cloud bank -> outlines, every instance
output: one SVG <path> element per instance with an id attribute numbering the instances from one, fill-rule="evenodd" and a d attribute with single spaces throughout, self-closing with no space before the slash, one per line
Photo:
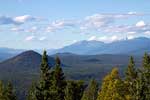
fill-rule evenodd
<path id="1" fill-rule="evenodd" d="M 84 33 L 85 35 L 88 33 L 92 36 L 87 40 L 94 40 L 105 41 L 110 42 L 120 40 L 125 38 L 128 37 L 128 39 L 134 38 L 137 34 L 150 35 L 150 23 L 149 23 L 144 20 L 140 20 L 133 23 L 119 23 L 119 21 L 126 21 L 134 18 L 146 16 L 149 16 L 149 14 L 140 13 L 134 12 L 129 12 L 127 13 L 100 13 L 89 16 L 85 16 L 84 18 L 78 19 L 60 19 L 52 21 L 49 21 L 50 18 L 45 18 L 48 19 L 48 20 L 44 22 L 41 20 L 41 17 L 37 17 L 29 15 L 25 15 L 13 17 L 7 16 L 0 16 L 0 27 L 3 26 L 11 26 L 9 29 L 9 31 L 13 32 L 24 33 L 31 33 L 31 34 L 35 33 L 40 34 L 41 37 L 37 38 L 36 37 L 31 35 L 25 38 L 26 41 L 36 40 L 41 41 L 47 40 L 45 34 L 50 33 L 58 33 L 64 30 L 68 31 L 68 33 L 72 31 L 72 30 L 79 31 L 74 33 L 80 33 L 78 34 Z M 93 35 L 93 33 L 95 33 L 100 35 L 102 36 L 97 37 L 97 35 Z M 31 22 L 35 22 L 35 24 L 30 24 L 28 23 L 33 23 Z M 44 34 L 43 36 L 41 35 Z"/>

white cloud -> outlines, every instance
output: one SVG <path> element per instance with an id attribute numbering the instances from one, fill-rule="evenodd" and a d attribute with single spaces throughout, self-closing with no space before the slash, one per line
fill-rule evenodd
<path id="1" fill-rule="evenodd" d="M 111 42 L 123 40 L 125 38 L 115 35 L 111 36 L 103 36 L 98 38 L 99 41 L 102 41 L 106 43 L 110 43 Z"/>
<path id="2" fill-rule="evenodd" d="M 150 31 L 145 31 L 146 36 L 147 35 L 150 35 Z"/>
<path id="3" fill-rule="evenodd" d="M 101 34 L 117 35 L 118 37 L 118 34 L 125 34 L 129 35 L 138 34 L 147 34 L 150 30 L 150 24 L 147 24 L 143 21 L 142 20 L 136 23 L 133 23 L 132 25 L 117 23 L 116 22 L 120 20 L 127 20 L 127 18 L 134 16 L 142 16 L 144 15 L 136 12 L 129 12 L 125 13 L 110 13 L 96 14 L 89 16 L 86 17 L 80 20 L 76 19 L 77 20 L 68 20 L 70 19 L 62 20 L 58 20 L 50 22 L 50 24 L 48 24 L 49 22 L 40 23 L 41 27 L 37 26 L 40 24 L 34 24 L 34 27 L 32 23 L 27 25 L 30 25 L 26 27 L 26 25 L 24 28 L 24 25 L 20 26 L 17 25 L 23 24 L 27 23 L 25 22 L 35 21 L 39 19 L 40 18 L 29 15 L 26 15 L 14 17 L 0 16 L 0 25 L 12 24 L 16 26 L 15 27 L 13 26 L 10 30 L 14 32 L 24 32 L 40 34 L 40 35 L 46 31 L 47 32 L 53 32 L 63 30 L 72 31 L 76 30 L 78 32 L 74 32 L 76 33 L 93 34 L 90 32 L 93 32 Z M 94 36 L 93 36 L 88 39 L 90 40 L 94 40 L 98 38 Z M 111 41 L 116 40 L 115 36 L 110 39 Z M 108 37 L 104 37 L 100 39 L 104 39 Z M 38 37 L 36 40 L 40 40 Z M 121 35 L 119 36 L 123 37 Z"/>
<path id="4" fill-rule="evenodd" d="M 63 29 L 70 27 L 68 28 L 75 27 L 77 25 L 77 21 L 69 20 L 57 20 L 55 21 L 54 21 L 51 23 L 50 24 L 46 29 L 46 32 L 52 32 Z"/>
<path id="5" fill-rule="evenodd" d="M 97 37 L 95 36 L 91 36 L 88 40 L 88 41 L 97 40 Z"/>
<path id="6" fill-rule="evenodd" d="M 146 25 L 144 21 L 140 20 L 142 21 L 140 21 L 136 23 L 136 27 L 144 27 Z"/>
<path id="7" fill-rule="evenodd" d="M 123 33 L 121 34 L 127 34 L 127 35 L 131 34 L 129 35 L 134 34 L 142 34 L 148 31 L 150 31 L 150 24 L 145 24 L 144 22 L 140 21 L 135 25 L 134 24 L 132 25 L 115 25 L 109 26 L 103 29 L 104 32 L 107 33 L 119 34 Z"/>
<path id="8" fill-rule="evenodd" d="M 31 27 L 31 28 L 26 30 L 26 32 L 34 33 L 37 32 L 38 28 L 35 26 Z"/>
<path id="9" fill-rule="evenodd" d="M 10 24 L 17 25 L 24 24 L 26 22 L 39 20 L 40 18 L 29 15 L 24 15 L 22 16 L 13 17 L 5 16 L 0 16 L 0 25 L 5 25 Z"/>
<path id="10" fill-rule="evenodd" d="M 12 19 L 15 20 L 13 21 L 20 23 L 24 23 L 28 21 L 31 21 L 39 19 L 30 15 L 24 15 L 22 16 L 18 16 Z"/>
<path id="11" fill-rule="evenodd" d="M 111 13 L 97 14 L 93 14 L 95 15 L 85 17 L 85 19 L 81 21 L 80 29 L 85 30 L 90 30 L 90 29 L 98 31 L 104 31 L 102 30 L 106 31 L 110 29 L 107 28 L 110 27 L 115 28 L 112 26 L 116 25 L 114 23 L 120 20 L 125 20 L 130 17 L 137 16 L 142 16 L 144 15 L 139 13 L 133 12 L 127 12 L 129 13 L 124 13 L 120 14 L 116 13 Z M 119 32 L 123 30 L 119 30 L 118 29 L 119 29 L 122 29 L 118 27 L 118 28 L 116 31 L 115 29 L 113 29 L 114 31 L 112 32 Z"/>
<path id="12" fill-rule="evenodd" d="M 11 28 L 11 31 L 17 32 L 21 32 L 25 30 L 24 29 L 19 27 L 15 27 Z"/>
<path id="13" fill-rule="evenodd" d="M 0 25 L 1 25 L 14 24 L 14 25 L 19 24 L 19 23 L 13 20 L 13 18 L 6 16 L 0 16 Z"/>
<path id="14" fill-rule="evenodd" d="M 128 12 L 129 15 L 136 15 L 138 13 L 136 12 Z"/>
<path id="15" fill-rule="evenodd" d="M 46 28 L 46 32 L 53 32 L 57 29 L 51 26 L 49 26 Z"/>
<path id="16" fill-rule="evenodd" d="M 40 41 L 40 42 L 46 40 L 48 38 L 45 36 L 37 37 L 33 35 L 27 37 L 26 36 L 25 41 L 37 41 L 35 42 Z"/>
<path id="17" fill-rule="evenodd" d="M 74 29 L 77 28 L 81 30 L 98 30 L 96 31 L 101 30 L 103 30 L 103 28 L 106 28 L 110 26 L 120 19 L 124 19 L 128 18 L 132 16 L 142 16 L 142 15 L 135 12 L 129 12 L 127 13 L 120 14 L 116 13 L 110 13 L 100 14 L 96 14 L 89 16 L 85 17 L 84 19 L 78 20 L 58 20 L 51 22 L 48 26 L 47 25 L 46 32 L 52 32 L 63 29 L 74 28 Z"/>
<path id="18" fill-rule="evenodd" d="M 33 36 L 29 36 L 25 38 L 26 41 L 30 41 L 34 39 L 36 37 L 32 35 Z"/>
<path id="19" fill-rule="evenodd" d="M 136 34 L 136 32 L 134 31 L 130 31 L 126 33 L 130 34 Z"/>
<path id="20" fill-rule="evenodd" d="M 114 21 L 113 20 L 111 17 L 113 17 L 108 15 L 94 14 L 96 15 L 88 16 L 86 17 L 83 23 L 83 26 L 81 27 L 87 27 L 87 29 L 90 28 L 98 28 L 106 26 Z"/>
<path id="21" fill-rule="evenodd" d="M 39 40 L 42 41 L 46 40 L 46 37 L 44 36 L 42 37 L 40 37 Z"/>
<path id="22" fill-rule="evenodd" d="M 77 40 L 74 40 L 73 39 L 72 44 L 77 42 Z"/>
<path id="23" fill-rule="evenodd" d="M 96 40 L 97 41 L 101 41 L 107 43 L 109 43 L 117 41 L 123 40 L 124 38 L 118 35 L 114 35 L 110 36 L 102 36 L 100 37 L 96 36 L 92 36 L 87 40 L 89 41 Z"/>
<path id="24" fill-rule="evenodd" d="M 136 37 L 132 35 L 128 35 L 130 36 L 127 36 L 127 39 L 131 40 L 129 39 L 134 39 Z"/>

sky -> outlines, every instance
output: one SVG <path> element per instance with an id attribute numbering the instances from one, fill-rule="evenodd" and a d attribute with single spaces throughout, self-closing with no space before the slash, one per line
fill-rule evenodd
<path id="1" fill-rule="evenodd" d="M 84 40 L 91 41 L 93 40 L 102 41 L 106 43 L 127 39 L 131 39 L 139 37 L 150 37 L 150 0 L 0 0 L 0 47 L 3 47 L 19 49 L 49 49 L 60 48 L 64 46 L 72 44 L 76 42 Z"/>

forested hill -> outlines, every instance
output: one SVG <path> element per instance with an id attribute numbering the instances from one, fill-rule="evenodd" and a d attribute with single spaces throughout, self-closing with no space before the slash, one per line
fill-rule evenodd
<path id="1" fill-rule="evenodd" d="M 136 60 L 131 56 L 126 66 L 123 61 L 123 57 L 129 58 L 129 56 L 123 55 L 119 55 L 110 57 L 110 55 L 106 55 L 96 56 L 94 59 L 93 56 L 82 56 L 70 54 L 57 54 L 52 56 L 56 58 L 55 59 L 47 55 L 45 50 L 42 56 L 37 53 L 33 51 L 28 51 L 1 63 L 3 66 L 1 68 L 1 78 L 5 82 L 0 81 L 0 91 L 2 100 L 17 100 L 17 96 L 21 100 L 43 100 L 47 98 L 46 100 L 91 100 L 102 100 L 111 98 L 115 100 L 149 100 L 149 78 L 150 56 L 146 53 L 142 59 L 137 57 Z M 65 60 L 70 58 L 73 61 L 68 60 L 68 65 L 74 63 L 81 65 L 76 67 L 66 66 L 62 66 L 66 64 Z M 94 65 L 90 67 L 82 67 L 86 61 L 86 64 L 90 64 L 89 62 L 100 65 L 98 66 L 93 67 Z M 26 66 L 33 63 L 37 63 L 38 60 L 40 63 L 38 67 Z M 8 63 L 12 65 L 10 68 L 3 65 L 3 64 Z M 139 63 L 141 62 L 135 63 L 137 59 L 142 61 L 142 65 Z M 102 64 L 102 58 L 108 60 Z M 16 89 L 16 94 L 14 90 L 12 83 L 13 83 Z M 10 80 L 7 86 L 3 84 Z M 85 80 L 90 80 L 89 85 Z M 82 62 L 77 63 L 79 58 Z M 114 67 L 113 64 L 118 64 L 118 66 Z M 16 64 L 16 68 L 15 66 L 13 70 L 13 64 Z M 124 73 L 124 77 L 119 76 Z M 116 61 L 120 61 L 120 63 L 116 63 Z M 23 60 L 27 63 L 24 64 Z M 39 57 L 40 59 L 34 59 Z M 51 59 L 51 65 L 49 62 Z M 107 67 L 105 66 L 107 61 Z M 111 59 L 112 61 L 108 63 Z M 79 80 L 83 78 L 84 80 Z M 89 72 L 94 74 L 87 73 Z M 52 65 L 52 61 L 54 61 L 53 63 Z M 139 67 L 135 67 L 138 65 Z M 20 70 L 21 68 L 22 66 L 22 70 Z M 99 78 L 96 77 L 99 76 Z"/>

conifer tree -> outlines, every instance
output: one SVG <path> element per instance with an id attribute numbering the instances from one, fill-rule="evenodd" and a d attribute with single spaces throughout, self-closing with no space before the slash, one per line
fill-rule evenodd
<path id="1" fill-rule="evenodd" d="M 83 100 L 96 100 L 97 99 L 98 89 L 98 82 L 97 84 L 96 80 L 92 79 L 90 82 L 89 86 L 87 88 L 84 92 L 82 99 Z"/>
<path id="2" fill-rule="evenodd" d="M 67 85 L 65 89 L 65 100 L 81 100 L 81 98 L 83 94 L 85 87 L 84 82 L 82 81 L 69 81 L 68 80 Z"/>
<path id="3" fill-rule="evenodd" d="M 81 99 L 83 95 L 83 93 L 85 89 L 84 81 L 80 80 L 81 81 L 77 81 L 75 85 L 75 95 L 76 99 L 74 100 L 81 100 Z"/>
<path id="4" fill-rule="evenodd" d="M 137 72 L 135 68 L 135 63 L 133 58 L 131 55 L 130 59 L 127 69 L 125 74 L 126 74 L 125 78 L 125 82 L 127 86 L 129 94 L 130 94 L 131 97 L 132 95 L 132 99 L 135 99 L 136 95 L 136 84 L 137 76 Z"/>
<path id="5" fill-rule="evenodd" d="M 40 71 L 41 69 L 40 76 L 40 81 L 38 86 L 36 86 L 36 99 L 39 100 L 49 100 L 50 96 L 49 91 L 49 89 L 51 85 L 51 80 L 50 67 L 48 61 L 48 57 L 46 53 L 46 52 L 45 50 L 42 57 L 42 61 Z"/>
<path id="6" fill-rule="evenodd" d="M 143 59 L 143 68 L 145 69 L 149 69 L 150 60 L 150 56 L 146 53 L 145 52 Z"/>
<path id="7" fill-rule="evenodd" d="M 69 81 L 68 80 L 67 85 L 65 89 L 65 100 L 75 100 L 75 95 L 74 97 L 75 92 L 75 88 L 74 83 L 73 81 Z"/>
<path id="8" fill-rule="evenodd" d="M 135 68 L 135 63 L 133 57 L 131 55 L 130 59 L 126 72 L 126 77 L 125 77 L 127 81 L 130 81 L 131 83 L 131 81 L 136 79 L 137 77 L 137 72 Z"/>
<path id="9" fill-rule="evenodd" d="M 14 90 L 12 84 L 9 82 L 6 88 L 5 95 L 5 100 L 17 100 L 16 97 L 16 93 L 15 95 Z"/>
<path id="10" fill-rule="evenodd" d="M 119 75 L 118 70 L 119 69 L 115 68 L 113 69 L 112 69 L 111 73 L 106 76 L 103 81 L 101 89 L 99 92 L 97 100 L 127 100 L 127 98 L 129 98 L 128 94 L 126 92 L 126 85 L 124 83 L 121 79 Z"/>
<path id="11" fill-rule="evenodd" d="M 53 71 L 52 74 L 53 78 L 52 76 L 52 85 L 50 93 L 52 96 L 52 100 L 64 100 L 64 96 L 65 92 L 64 91 L 66 84 L 65 77 L 63 71 L 61 67 L 61 62 L 59 58 L 57 56 L 56 59 L 56 63 Z"/>
<path id="12" fill-rule="evenodd" d="M 144 57 L 143 57 L 143 68 L 141 69 L 141 74 L 140 75 L 143 75 L 139 77 L 142 77 L 143 78 L 143 82 L 142 83 L 143 83 L 142 85 L 144 90 L 143 92 L 144 92 L 144 95 L 143 96 L 145 97 L 146 100 L 150 100 L 150 56 L 147 53 L 145 53 Z M 143 84 L 144 84 L 144 85 Z"/>
<path id="13" fill-rule="evenodd" d="M 32 83 L 32 84 L 28 92 L 27 99 L 28 100 L 36 100 L 36 94 L 35 96 L 36 92 L 36 87 L 35 89 L 36 84 Z"/>
<path id="14" fill-rule="evenodd" d="M 140 72 L 136 81 L 136 93 L 135 100 L 147 100 L 145 96 L 145 91 L 144 93 L 145 89 L 145 83 L 143 75 L 144 74 Z"/>
<path id="15" fill-rule="evenodd" d="M 4 97 L 5 89 L 2 81 L 0 81 L 0 100 L 5 100 L 5 95 Z"/>

